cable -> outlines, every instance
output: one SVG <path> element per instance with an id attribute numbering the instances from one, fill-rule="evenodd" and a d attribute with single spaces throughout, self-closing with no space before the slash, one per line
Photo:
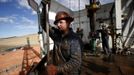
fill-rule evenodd
<path id="1" fill-rule="evenodd" d="M 79 5 L 79 28 L 81 28 L 80 21 L 80 0 L 79 0 L 78 5 L 79 3 L 78 7 Z"/>

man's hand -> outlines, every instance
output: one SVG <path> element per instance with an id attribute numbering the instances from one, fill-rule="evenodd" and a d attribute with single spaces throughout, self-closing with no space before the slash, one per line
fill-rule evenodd
<path id="1" fill-rule="evenodd" d="M 47 66 L 47 71 L 48 75 L 56 75 L 57 74 L 57 70 L 56 66 L 55 66 L 52 64 L 51 64 Z"/>

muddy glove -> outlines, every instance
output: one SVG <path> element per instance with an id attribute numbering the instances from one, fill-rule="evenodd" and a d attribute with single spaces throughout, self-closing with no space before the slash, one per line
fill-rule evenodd
<path id="1" fill-rule="evenodd" d="M 51 64 L 47 66 L 47 71 L 48 75 L 56 75 L 57 74 L 57 70 L 56 66 L 55 66 L 52 64 Z"/>

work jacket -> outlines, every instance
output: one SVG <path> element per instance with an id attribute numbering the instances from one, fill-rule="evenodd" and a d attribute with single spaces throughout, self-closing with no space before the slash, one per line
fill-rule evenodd
<path id="1" fill-rule="evenodd" d="M 67 35 L 63 37 L 62 37 L 61 33 L 62 35 L 61 31 L 60 31 L 56 28 L 50 26 L 49 29 L 49 35 L 52 39 L 54 42 L 54 47 L 51 55 L 50 55 L 51 57 L 48 62 L 48 64 L 53 64 L 57 67 L 58 73 L 57 75 L 79 75 L 81 64 L 81 54 L 82 46 L 82 42 L 78 36 L 76 36 L 78 35 L 71 30 L 73 29 L 69 29 L 69 31 Z M 41 19 L 41 24 L 42 28 L 46 31 L 46 26 L 44 22 L 45 18 L 44 14 L 42 12 Z"/>
<path id="2" fill-rule="evenodd" d="M 60 34 L 60 30 L 59 32 L 58 30 L 53 28 L 53 29 L 50 33 L 51 38 L 54 40 L 54 47 L 52 55 L 52 59 L 50 61 L 52 62 L 49 62 L 57 66 L 58 72 L 59 74 L 57 75 L 78 75 L 80 71 L 81 61 L 81 50 L 82 48 L 81 43 L 82 45 L 81 41 L 77 35 L 78 34 L 75 34 L 71 29 L 69 32 L 66 36 L 62 37 Z"/>

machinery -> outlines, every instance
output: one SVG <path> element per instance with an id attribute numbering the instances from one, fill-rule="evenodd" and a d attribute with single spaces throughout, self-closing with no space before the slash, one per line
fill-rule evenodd
<path id="1" fill-rule="evenodd" d="M 91 19 L 89 19 L 91 32 L 90 31 L 91 42 L 90 43 L 91 49 L 93 52 L 97 49 L 95 49 L 96 45 L 96 12 L 100 7 L 100 5 L 99 0 L 97 3 L 96 0 L 90 0 L 90 5 L 86 5 L 87 12 L 87 16 Z"/>

